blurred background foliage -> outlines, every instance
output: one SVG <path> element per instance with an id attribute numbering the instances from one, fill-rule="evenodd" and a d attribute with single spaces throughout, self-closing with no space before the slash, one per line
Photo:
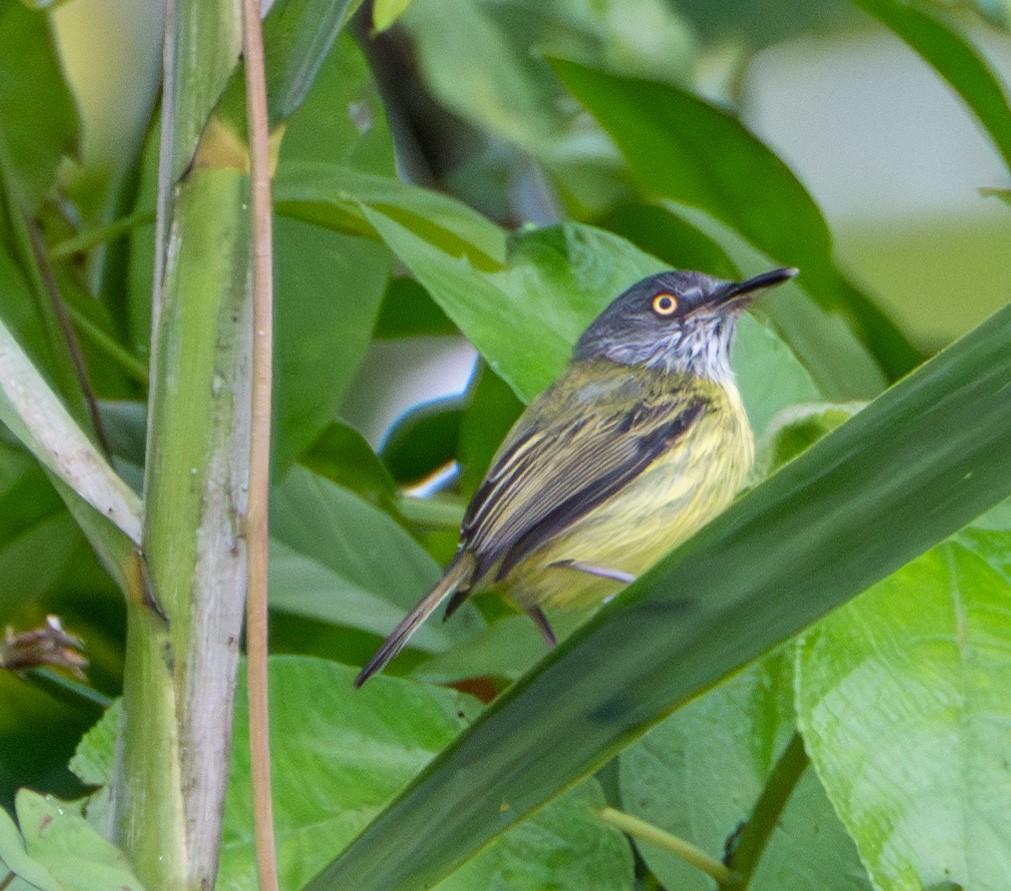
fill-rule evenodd
<path id="1" fill-rule="evenodd" d="M 879 20 L 895 3 L 777 0 L 414 0 L 391 28 L 376 33 L 367 3 L 329 54 L 305 102 L 286 123 L 276 187 L 278 315 L 271 599 L 274 650 L 359 664 L 452 552 L 464 503 L 522 405 L 556 373 L 573 338 L 606 298 L 662 262 L 731 277 L 773 259 L 802 266 L 806 291 L 787 287 L 745 324 L 736 360 L 753 422 L 763 439 L 762 474 L 772 471 L 893 381 L 1006 304 L 1011 290 L 1011 216 L 1005 203 L 979 189 L 1008 189 L 1008 109 L 986 115 L 987 79 L 928 64 Z M 36 215 L 81 342 L 115 467 L 138 486 L 143 456 L 161 9 L 124 0 L 71 0 L 45 12 L 0 0 L 0 44 L 27 48 L 0 61 L 0 126 L 9 141 L 0 235 L 14 243 L 17 205 Z M 0 806 L 10 809 L 22 785 L 70 798 L 107 777 L 65 767 L 79 739 L 119 690 L 124 619 L 120 596 L 44 474 L 10 436 L 0 441 L 0 626 L 33 629 L 54 612 L 86 643 L 88 687 L 44 670 L 25 677 L 0 670 Z M 576 796 L 625 798 L 651 820 L 677 806 L 651 788 L 650 776 L 682 776 L 689 761 L 718 792 L 729 782 L 692 742 L 740 711 L 754 710 L 755 737 L 737 739 L 740 786 L 757 795 L 793 730 L 793 672 L 846 634 L 840 621 L 773 655 L 648 737 Z M 438 681 L 475 675 L 462 692 L 488 699 L 542 656 L 537 634 L 499 602 L 490 600 L 420 634 L 397 671 Z M 971 46 L 1006 83 L 1011 77 L 1010 6 L 997 0 L 916 4 L 916 9 Z M 883 868 L 857 855 L 809 767 L 786 819 L 832 839 L 810 877 L 848 876 L 845 887 L 868 888 L 863 868 Z M 0 311 L 84 425 L 87 411 L 65 358 L 52 346 L 52 323 L 10 303 Z M 951 544 L 940 574 L 956 588 L 962 575 L 984 579 L 995 600 L 1006 588 L 993 540 L 974 563 L 971 536 Z M 684 831 L 718 842 L 728 823 L 747 815 L 747 794 L 719 814 L 686 815 Z M 674 888 L 703 880 L 646 848 L 636 868 Z M 227 851 L 249 845 L 231 803 L 224 878 L 242 888 L 251 860 Z M 789 832 L 761 882 L 797 881 L 789 854 L 806 836 Z M 326 690 L 336 669 L 289 664 L 276 667 L 281 685 L 298 676 Z M 46 136 L 42 153 L 10 141 L 41 104 L 52 113 L 31 124 Z M 129 238 L 73 239 L 129 216 Z M 0 285 L 22 287 L 23 258 L 0 262 Z M 475 293 L 504 310 L 489 321 L 465 297 Z M 822 401 L 838 404 L 782 421 L 781 410 Z M 634 869 L 624 848 L 612 882 L 622 888 Z M 462 707 L 439 691 L 428 705 L 446 715 Z M 437 751 L 459 728 L 448 718 L 429 748 Z M 340 849 L 337 845 L 297 874 L 306 880 Z M 815 703 L 819 676 L 811 670 L 800 693 Z M 680 120 L 690 122 L 676 147 L 662 142 Z M 335 735 L 349 703 L 331 705 Z M 319 299 L 337 279 L 341 300 Z M 563 635 L 583 617 L 558 617 Z M 432 192 L 395 187 L 393 176 Z M 290 773 L 308 770 L 294 753 Z"/>

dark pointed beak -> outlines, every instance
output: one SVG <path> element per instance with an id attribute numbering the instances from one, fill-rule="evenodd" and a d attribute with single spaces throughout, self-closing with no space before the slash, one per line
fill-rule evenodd
<path id="1" fill-rule="evenodd" d="M 776 286 L 793 278 L 799 273 L 799 269 L 791 267 L 784 267 L 760 274 L 739 283 L 733 283 L 724 291 L 718 295 L 714 303 L 722 306 L 728 303 L 749 302 L 757 296 L 760 291 Z"/>

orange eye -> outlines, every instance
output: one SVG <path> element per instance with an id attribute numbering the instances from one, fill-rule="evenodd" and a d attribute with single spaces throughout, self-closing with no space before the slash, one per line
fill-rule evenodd
<path id="1" fill-rule="evenodd" d="M 668 293 L 661 293 L 654 296 L 652 303 L 652 307 L 655 313 L 662 316 L 668 316 L 672 314 L 677 310 L 678 304 L 677 298 L 673 295 Z"/>

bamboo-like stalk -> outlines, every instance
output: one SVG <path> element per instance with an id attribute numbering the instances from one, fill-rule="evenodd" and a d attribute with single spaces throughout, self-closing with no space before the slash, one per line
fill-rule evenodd
<path id="1" fill-rule="evenodd" d="M 174 0 L 167 7 L 162 149 L 153 307 L 152 357 L 142 545 L 145 564 L 143 596 L 129 599 L 123 718 L 112 793 L 114 830 L 141 880 L 150 888 L 201 889 L 213 887 L 217 866 L 225 788 L 229 770 L 233 697 L 247 575 L 244 532 L 250 435 L 251 251 L 249 228 L 249 181 L 244 165 L 207 163 L 216 154 L 195 143 L 238 55 L 237 21 L 231 1 Z"/>

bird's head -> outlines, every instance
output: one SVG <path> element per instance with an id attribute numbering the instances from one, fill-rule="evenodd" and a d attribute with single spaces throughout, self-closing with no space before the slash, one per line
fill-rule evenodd
<path id="1" fill-rule="evenodd" d="M 793 278 L 799 271 L 793 268 L 779 268 L 741 282 L 729 282 L 694 271 L 667 271 L 650 276 L 636 283 L 614 300 L 585 331 L 575 347 L 573 360 L 602 358 L 628 366 L 642 365 L 672 373 L 693 373 L 721 382 L 732 378 L 729 360 L 729 351 L 737 320 L 744 308 L 764 290 Z"/>

